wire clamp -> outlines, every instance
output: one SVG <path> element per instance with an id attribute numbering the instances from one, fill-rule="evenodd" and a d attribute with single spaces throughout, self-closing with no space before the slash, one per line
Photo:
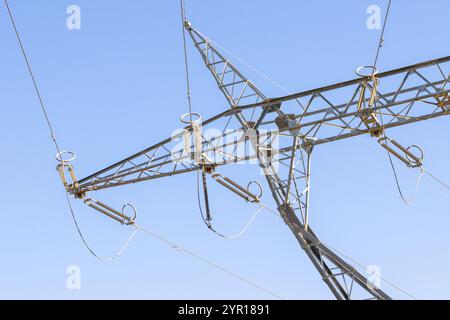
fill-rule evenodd
<path id="1" fill-rule="evenodd" d="M 79 186 L 78 181 L 75 174 L 73 165 L 70 163 L 76 159 L 76 154 L 71 151 L 62 151 L 57 153 L 55 157 L 59 163 L 56 168 L 60 176 L 62 182 L 64 186 L 69 193 L 74 194 L 78 198 L 83 198 L 84 194 L 79 192 Z M 66 177 L 66 171 L 68 171 L 72 181 L 73 182 L 69 183 Z"/>

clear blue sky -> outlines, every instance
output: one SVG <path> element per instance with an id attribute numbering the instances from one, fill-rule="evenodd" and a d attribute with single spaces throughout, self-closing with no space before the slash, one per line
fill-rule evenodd
<path id="1" fill-rule="evenodd" d="M 179 116 L 187 111 L 178 0 L 163 1 L 9 0 L 62 148 L 75 151 L 78 157 L 74 165 L 80 178 L 166 137 L 180 126 Z M 157 242 L 140 233 L 119 260 L 113 263 L 101 263 L 90 256 L 78 238 L 66 205 L 64 192 L 55 169 L 54 151 L 3 3 L 0 7 L 0 102 L 1 108 L 0 145 L 1 155 L 0 298 L 146 298 L 150 299 L 273 298 L 250 286 Z M 364 264 L 380 266 L 384 277 L 419 298 L 450 299 L 449 206 L 450 196 L 429 178 L 425 178 L 415 203 L 408 207 L 399 199 L 387 159 L 368 146 L 379 148 L 375 140 L 364 137 L 317 148 L 314 156 L 311 222 L 321 238 Z M 335 1 L 251 0 L 205 1 L 189 0 L 188 17 L 197 28 L 292 91 L 301 91 L 353 78 L 355 68 L 372 62 L 379 32 L 366 29 L 366 8 L 373 3 L 386 10 L 386 1 L 371 0 Z M 331 294 L 284 224 L 271 214 L 261 214 L 246 234 L 237 240 L 229 241 L 218 238 L 206 229 L 199 216 L 195 198 L 195 174 L 189 174 L 104 192 L 99 198 L 116 207 L 131 200 L 138 208 L 140 223 L 289 299 L 330 299 Z M 447 22 L 450 3 L 445 0 L 423 1 L 394 0 L 379 66 L 383 71 L 450 54 Z M 448 160 L 450 156 L 448 118 L 443 118 L 392 130 L 390 134 L 401 140 L 421 145 L 426 151 L 426 168 L 449 182 Z M 89 243 L 102 255 L 113 254 L 131 231 L 106 219 L 76 201 L 75 210 Z M 227 104 L 189 42 L 194 110 L 207 117 L 225 110 Z M 214 195 L 215 212 L 222 231 L 234 233 L 255 211 L 223 191 Z M 280 96 L 284 93 L 246 67 L 236 63 L 268 96 Z M 77 264 L 82 269 L 81 290 L 73 291 L 66 288 L 66 267 Z M 66 29 L 66 7 L 78 4 L 82 12 L 82 30 Z M 399 173 L 406 190 L 412 190 L 417 172 L 400 168 Z M 395 298 L 408 298 L 384 283 L 383 288 Z"/>

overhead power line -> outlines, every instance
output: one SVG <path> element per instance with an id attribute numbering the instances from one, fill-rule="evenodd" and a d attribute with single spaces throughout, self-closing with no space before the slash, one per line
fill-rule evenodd
<path id="1" fill-rule="evenodd" d="M 124 252 L 138 231 L 142 231 L 151 236 L 164 242 L 198 260 L 204 263 L 252 286 L 278 299 L 284 299 L 279 295 L 259 285 L 245 277 L 241 276 L 218 264 L 192 251 L 177 245 L 173 242 L 138 224 L 133 224 L 132 226 L 134 230 L 117 253 L 110 257 L 101 257 L 91 248 L 82 232 L 75 215 L 73 207 L 70 200 L 68 191 L 66 189 L 65 192 L 69 209 L 78 233 L 84 245 L 93 256 L 99 260 L 104 261 L 114 261 Z M 61 149 L 56 138 L 55 131 L 51 122 L 34 74 L 31 67 L 30 61 L 27 55 L 13 16 L 11 9 L 7 0 L 4 0 L 12 25 L 20 47 L 22 54 L 27 66 L 28 72 L 32 80 L 35 91 L 37 95 L 42 112 L 49 129 L 51 138 L 54 144 L 58 154 L 62 157 L 61 153 Z M 187 54 L 186 57 L 186 73 L 188 85 L 189 111 L 191 112 L 190 100 L 189 73 L 187 66 Z M 63 161 L 61 157 L 61 162 Z"/>

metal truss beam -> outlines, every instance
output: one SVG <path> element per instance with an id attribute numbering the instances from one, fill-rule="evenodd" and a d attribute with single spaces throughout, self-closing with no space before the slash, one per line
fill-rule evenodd
<path id="1" fill-rule="evenodd" d="M 362 79 L 355 79 L 333 85 L 274 99 L 258 104 L 243 106 L 228 110 L 206 120 L 202 124 L 203 128 L 213 127 L 219 120 L 228 118 L 237 112 L 245 109 L 262 108 L 280 103 L 282 109 L 294 100 L 293 104 L 298 107 L 297 99 L 306 99 L 309 103 L 308 111 L 295 114 L 297 121 L 296 129 L 300 130 L 299 136 L 309 137 L 311 145 L 315 146 L 370 133 L 359 117 L 361 112 L 357 110 L 356 93 L 361 84 Z M 450 104 L 441 97 L 449 96 L 449 85 L 450 73 L 444 74 L 444 67 L 450 68 L 450 57 L 438 59 L 382 73 L 379 77 L 382 84 L 384 78 L 388 84 L 385 94 L 382 87 L 379 89 L 380 103 L 371 109 L 383 115 L 385 128 L 388 129 L 448 115 L 450 111 Z M 192 160 L 182 147 L 177 147 L 185 132 L 177 134 L 80 180 L 79 183 L 82 190 L 91 191 L 170 176 L 197 170 L 198 166 Z M 246 143 L 245 139 L 217 145 L 217 141 L 228 141 L 227 137 L 237 133 L 244 134 L 243 129 L 239 127 L 233 131 L 228 131 L 221 135 L 203 140 L 203 153 L 211 154 L 217 166 L 255 159 L 255 155 L 230 155 L 225 149 L 236 149 L 236 145 Z M 280 137 L 290 129 L 280 130 L 275 126 L 275 119 L 263 121 L 260 128 L 267 128 L 271 138 Z M 292 150 L 292 140 L 288 138 L 286 144 L 282 138 L 278 149 L 273 150 L 273 154 L 283 156 Z M 340 101 L 334 104 L 328 96 L 339 97 Z M 417 78 L 409 85 L 408 79 L 412 80 L 413 74 Z M 346 97 L 340 91 L 353 93 Z M 419 76 L 425 74 L 429 75 L 424 79 Z"/>

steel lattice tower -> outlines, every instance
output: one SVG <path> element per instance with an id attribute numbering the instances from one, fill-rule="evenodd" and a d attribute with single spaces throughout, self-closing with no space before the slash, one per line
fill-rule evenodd
<path id="1" fill-rule="evenodd" d="M 181 132 L 131 156 L 105 168 L 80 180 L 76 180 L 72 165 L 63 160 L 58 167 L 67 190 L 93 208 L 122 223 L 133 224 L 133 219 L 101 202 L 88 197 L 88 193 L 100 190 L 192 172 L 201 171 L 205 182 L 206 176 L 211 176 L 232 191 L 249 201 L 258 202 L 259 198 L 232 180 L 215 173 L 223 166 L 252 159 L 256 160 L 264 174 L 280 215 L 333 294 L 338 299 L 362 298 L 369 299 L 391 299 L 386 293 L 372 285 L 368 279 L 327 246 L 321 242 L 309 224 L 309 208 L 311 155 L 316 147 L 360 135 L 371 135 L 392 155 L 410 167 L 421 167 L 421 157 L 385 134 L 388 129 L 448 115 L 450 111 L 449 86 L 450 73 L 444 71 L 450 64 L 450 56 L 377 74 L 373 72 L 345 82 L 277 98 L 268 98 L 249 80 L 205 37 L 186 20 L 184 25 L 200 55 L 229 104 L 229 109 L 201 122 L 190 119 Z M 207 139 L 202 136 L 202 128 L 223 127 L 222 135 Z M 245 145 L 253 152 L 243 155 L 237 155 L 227 151 L 236 149 L 240 145 Z M 241 139 L 223 143 L 231 135 L 241 135 Z M 67 181 L 65 174 L 66 169 L 71 173 L 71 182 Z M 180 139 L 185 142 L 182 147 L 178 147 Z M 280 146 L 274 148 L 275 139 Z"/>

